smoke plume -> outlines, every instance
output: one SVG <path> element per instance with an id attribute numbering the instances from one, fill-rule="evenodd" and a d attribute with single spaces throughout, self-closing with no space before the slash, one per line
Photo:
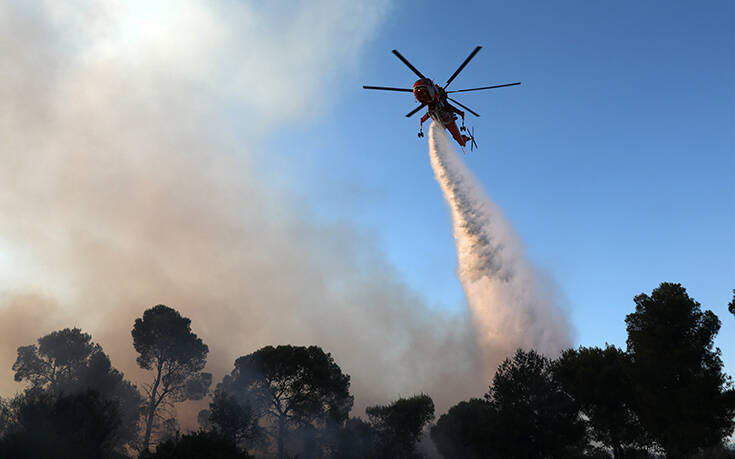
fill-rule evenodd
<path id="1" fill-rule="evenodd" d="M 423 296 L 406 285 L 370 236 L 348 225 L 319 222 L 298 198 L 262 179 L 259 164 L 279 161 L 277 154 L 266 157 L 259 147 L 274 126 L 315 112 L 337 73 L 354 66 L 354 58 L 380 22 L 386 5 L 375 1 L 333 2 L 97 2 L 1 2 L 0 17 L 0 211 L 0 393 L 8 395 L 19 389 L 11 370 L 16 348 L 56 329 L 78 326 L 93 337 L 110 356 L 113 364 L 135 382 L 149 381 L 150 375 L 137 367 L 131 336 L 132 323 L 146 309 L 162 302 L 192 319 L 192 328 L 210 347 L 207 370 L 213 372 L 215 382 L 232 369 L 235 359 L 268 344 L 320 345 L 351 377 L 357 415 L 367 406 L 422 392 L 432 395 L 440 411 L 462 399 L 481 394 L 488 384 L 476 371 L 476 349 L 469 317 L 431 309 Z"/>
<path id="2" fill-rule="evenodd" d="M 54 330 L 75 326 L 91 334 L 110 356 L 113 364 L 135 382 L 147 381 L 151 376 L 137 367 L 130 331 L 135 319 L 154 304 L 167 304 L 192 319 L 192 328 L 210 347 L 207 367 L 216 381 L 232 369 L 235 359 L 268 344 L 321 345 L 351 377 L 357 415 L 366 406 L 421 392 L 433 396 L 439 414 L 458 401 L 485 393 L 493 366 L 519 345 L 552 352 L 566 343 L 564 322 L 556 310 L 536 296 L 537 286 L 498 210 L 479 196 L 441 134 L 432 130 L 432 159 L 453 210 L 460 257 L 460 272 L 473 314 L 451 313 L 429 307 L 425 298 L 405 284 L 369 235 L 349 225 L 320 222 L 297 197 L 261 178 L 260 163 L 280 160 L 260 152 L 273 127 L 316 112 L 339 72 L 348 71 L 382 20 L 387 5 L 376 1 L 324 2 L 84 1 L 74 3 L 30 1 L 0 3 L 0 227 L 0 394 L 7 395 L 19 389 L 11 370 L 16 348 Z"/>
<path id="3" fill-rule="evenodd" d="M 565 316 L 555 303 L 552 289 L 541 281 L 527 260 L 515 233 L 497 205 L 486 196 L 449 142 L 444 129 L 432 123 L 429 132 L 429 150 L 431 165 L 451 211 L 454 237 L 458 256 L 458 275 L 463 286 L 472 313 L 485 374 L 489 375 L 504 358 L 512 354 L 516 348 L 533 349 L 552 356 L 570 344 L 569 331 Z"/>

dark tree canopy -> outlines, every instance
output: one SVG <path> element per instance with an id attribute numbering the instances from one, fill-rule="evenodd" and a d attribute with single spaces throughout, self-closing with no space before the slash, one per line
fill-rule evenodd
<path id="1" fill-rule="evenodd" d="M 114 452 L 120 420 L 116 402 L 101 399 L 98 393 L 91 390 L 72 395 L 55 396 L 48 391 L 36 388 L 30 388 L 23 394 L 16 396 L 11 402 L 12 408 L 11 425 L 8 432 L 0 441 L 0 457 L 23 459 L 50 457 L 62 459 L 67 458 L 102 458 L 119 457 Z"/>
<path id="2" fill-rule="evenodd" d="M 252 407 L 258 417 L 263 417 L 271 422 L 271 432 L 277 441 L 278 457 L 284 457 L 287 432 L 311 427 L 337 426 L 346 421 L 354 399 L 349 393 L 350 377 L 344 374 L 330 355 L 317 346 L 306 347 L 286 345 L 274 347 L 269 346 L 237 359 L 231 375 L 226 375 L 216 390 L 232 395 L 241 405 Z"/>
<path id="3" fill-rule="evenodd" d="M 67 329 L 52 332 L 38 339 L 38 344 L 18 347 L 18 356 L 12 368 L 15 372 L 14 377 L 16 381 L 29 381 L 33 387 L 41 387 L 49 389 L 55 394 L 66 391 L 69 386 L 78 384 L 82 374 L 89 365 L 90 359 L 103 353 L 99 345 L 91 342 L 91 336 L 77 328 Z"/>
<path id="4" fill-rule="evenodd" d="M 478 459 L 491 457 L 492 451 L 491 437 L 493 429 L 493 424 L 496 420 L 491 406 L 485 399 L 472 399 L 461 402 L 449 409 L 449 411 L 441 416 L 431 430 L 431 437 L 440 453 L 446 458 L 455 458 Z"/>
<path id="5" fill-rule="evenodd" d="M 124 379 L 124 375 L 112 366 L 109 358 L 103 351 L 101 346 L 91 341 L 91 336 L 77 328 L 67 329 L 55 331 L 38 339 L 38 344 L 18 347 L 18 355 L 13 367 L 15 381 L 28 381 L 32 388 L 48 391 L 53 396 L 64 394 L 77 394 L 92 389 L 98 394 L 100 398 L 117 402 L 122 422 L 117 438 L 121 445 L 136 438 L 141 397 L 136 387 L 130 382 Z"/>
<path id="6" fill-rule="evenodd" d="M 204 428 L 215 433 L 222 438 L 231 443 L 243 447 L 250 447 L 262 438 L 263 433 L 253 409 L 249 404 L 240 404 L 233 395 L 216 389 L 208 410 L 202 410 L 199 415 L 200 424 Z"/>
<path id="7" fill-rule="evenodd" d="M 567 349 L 554 364 L 554 375 L 566 392 L 570 394 L 579 404 L 582 411 L 589 419 L 591 439 L 611 448 L 616 459 L 624 457 L 627 451 L 647 446 L 649 442 L 632 406 L 634 402 L 633 383 L 630 378 L 629 358 L 622 350 L 608 345 L 605 349 L 581 347 L 577 349 Z"/>
<path id="8" fill-rule="evenodd" d="M 729 312 L 735 316 L 735 289 L 733 289 L 733 300 L 728 304 L 728 308 Z"/>
<path id="9" fill-rule="evenodd" d="M 368 407 L 366 411 L 369 421 L 376 433 L 378 457 L 407 458 L 420 457 L 417 452 L 417 446 L 424 428 L 434 417 L 434 405 L 432 400 L 428 395 L 423 394 L 405 398 L 401 398 L 388 405 L 379 405 Z"/>
<path id="10" fill-rule="evenodd" d="M 680 284 L 663 283 L 649 295 L 641 294 L 635 298 L 636 311 L 626 317 L 628 336 L 628 351 L 632 361 L 631 368 L 635 387 L 638 416 L 646 429 L 664 449 L 669 457 L 681 457 L 707 446 L 718 444 L 732 432 L 735 413 L 735 396 L 728 377 L 723 373 L 719 349 L 713 348 L 715 337 L 720 327 L 720 321 L 712 311 L 702 311 L 699 303 L 693 300 Z"/>
<path id="11" fill-rule="evenodd" d="M 181 316 L 178 311 L 164 305 L 158 305 L 145 311 L 142 318 L 136 319 L 132 330 L 133 344 L 139 354 L 137 361 L 142 368 L 154 371 L 154 381 L 144 386 L 146 396 L 144 404 L 146 417 L 143 450 L 148 449 L 153 428 L 162 408 L 168 404 L 190 400 L 199 400 L 206 395 L 211 384 L 211 374 L 202 372 L 206 363 L 208 348 L 191 330 L 190 319 Z"/>
<path id="12" fill-rule="evenodd" d="M 512 359 L 506 359 L 498 368 L 489 391 L 485 397 L 500 422 L 494 422 L 492 436 L 493 454 L 498 457 L 549 458 L 563 458 L 570 457 L 583 447 L 585 435 L 584 426 L 578 415 L 580 408 L 553 377 L 550 360 L 532 350 L 527 352 L 518 350 Z"/>
<path id="13" fill-rule="evenodd" d="M 335 452 L 333 456 L 342 459 L 361 459 L 375 457 L 379 457 L 377 446 L 377 434 L 371 425 L 358 417 L 354 417 L 347 420 L 342 428 L 338 431 Z"/>

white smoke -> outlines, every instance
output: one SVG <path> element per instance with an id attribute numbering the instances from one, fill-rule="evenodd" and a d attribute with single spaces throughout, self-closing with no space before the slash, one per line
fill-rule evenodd
<path id="1" fill-rule="evenodd" d="M 555 303 L 552 291 L 541 281 L 526 258 L 522 246 L 510 224 L 504 217 L 500 208 L 488 198 L 448 141 L 444 129 L 432 123 L 429 132 L 429 151 L 432 168 L 451 210 L 454 236 L 458 255 L 458 274 L 474 319 L 486 375 L 492 373 L 499 362 L 518 348 L 533 349 L 548 355 L 554 355 L 570 344 L 570 333 L 565 314 Z"/>
<path id="2" fill-rule="evenodd" d="M 440 412 L 465 397 L 480 395 L 488 382 L 476 374 L 476 348 L 469 317 L 432 309 L 421 294 L 405 284 L 372 238 L 350 225 L 321 223 L 297 197 L 270 184 L 260 173 L 262 139 L 275 126 L 318 112 L 323 96 L 341 73 L 356 65 L 357 53 L 372 36 L 389 6 L 386 2 L 209 2 L 202 0 L 148 2 L 87 0 L 73 3 L 30 1 L 0 3 L 0 180 L 0 396 L 19 389 L 10 369 L 18 348 L 53 330 L 78 325 L 106 349 L 115 365 L 138 384 L 151 376 L 137 367 L 130 331 L 134 320 L 155 303 L 167 304 L 192 319 L 192 328 L 210 347 L 207 368 L 218 380 L 233 368 L 234 359 L 269 344 L 320 345 L 352 376 L 356 415 L 369 405 L 420 392 L 431 394 Z M 279 158 L 275 153 L 266 159 L 270 165 Z"/>

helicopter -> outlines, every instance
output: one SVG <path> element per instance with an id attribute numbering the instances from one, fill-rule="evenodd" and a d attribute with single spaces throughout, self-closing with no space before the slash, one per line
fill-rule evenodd
<path id="1" fill-rule="evenodd" d="M 412 88 L 403 88 L 363 85 L 363 89 L 405 92 L 412 92 L 420 105 L 404 116 L 410 117 L 427 106 L 427 113 L 420 118 L 419 138 L 424 137 L 423 128 L 423 123 L 431 118 L 449 131 L 460 146 L 464 149 L 465 145 L 469 142 L 471 151 L 478 146 L 474 137 L 474 129 L 468 130 L 465 126 L 465 113 L 448 102 L 451 101 L 463 108 L 474 116 L 479 117 L 480 115 L 458 101 L 448 96 L 447 94 L 491 89 L 519 85 L 520 82 L 502 84 L 476 88 L 453 90 L 447 91 L 446 89 L 457 76 L 482 48 L 482 46 L 477 46 L 453 74 L 449 78 L 443 87 L 426 77 L 417 69 L 398 51 L 394 49 L 392 53 L 420 78 L 414 83 Z M 458 116 L 463 120 L 458 130 L 456 123 Z"/>

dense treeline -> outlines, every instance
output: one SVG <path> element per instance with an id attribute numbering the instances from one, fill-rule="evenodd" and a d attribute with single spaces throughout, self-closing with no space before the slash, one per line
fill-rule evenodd
<path id="1" fill-rule="evenodd" d="M 191 330 L 191 321 L 172 308 L 160 304 L 145 311 L 134 323 L 131 335 L 139 366 L 149 372 L 149 379 L 137 386 L 126 379 L 91 336 L 76 328 L 54 331 L 38 339 L 37 344 L 20 346 L 13 367 L 15 380 L 25 383 L 25 390 L 8 399 L 0 399 L 0 458 L 248 458 L 252 457 L 305 458 L 415 458 L 439 455 L 448 458 L 631 458 L 664 457 L 676 458 L 735 457 L 727 442 L 735 426 L 735 390 L 729 377 L 724 374 L 719 350 L 713 344 L 721 323 L 712 311 L 703 311 L 680 284 L 663 283 L 650 294 L 635 297 L 635 311 L 626 317 L 628 337 L 626 350 L 614 346 L 569 348 L 554 360 L 530 350 L 519 350 L 499 366 L 483 397 L 457 403 L 435 421 L 434 401 L 425 393 L 366 408 L 364 417 L 349 417 L 353 406 L 349 375 L 345 375 L 329 353 L 316 346 L 267 346 L 237 359 L 231 372 L 212 388 L 212 375 L 204 371 L 209 347 Z M 182 433 L 175 416 L 175 403 L 209 397 L 209 408 L 198 413 L 199 430 Z M 729 309 L 735 315 L 735 293 Z"/>

